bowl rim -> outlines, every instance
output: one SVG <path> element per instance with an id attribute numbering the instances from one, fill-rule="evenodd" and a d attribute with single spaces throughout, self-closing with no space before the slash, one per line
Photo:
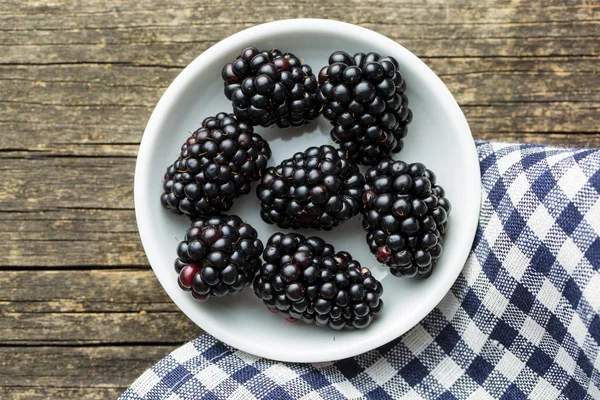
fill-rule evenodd
<path id="1" fill-rule="evenodd" d="M 184 304 L 178 304 L 166 288 L 165 281 L 173 278 L 152 264 L 153 255 L 159 251 L 152 245 L 149 221 L 152 217 L 148 199 L 142 194 L 152 182 L 144 171 L 152 162 L 150 150 L 160 134 L 157 128 L 168 115 L 169 108 L 177 99 L 178 95 L 194 78 L 199 70 L 214 57 L 225 51 L 239 50 L 240 43 L 247 42 L 249 38 L 257 39 L 282 32 L 321 32 L 326 33 L 332 31 L 346 35 L 359 35 L 395 48 L 396 54 L 400 53 L 406 62 L 425 72 L 434 88 L 442 106 L 450 111 L 453 121 L 462 133 L 459 139 L 462 148 L 473 148 L 469 153 L 462 155 L 462 161 L 474 172 L 465 178 L 471 182 L 466 187 L 477 188 L 468 193 L 470 200 L 476 201 L 477 210 L 467 213 L 466 220 L 468 235 L 463 239 L 471 242 L 475 236 L 480 207 L 481 176 L 475 145 L 468 123 L 458 104 L 442 80 L 419 58 L 394 40 L 371 30 L 345 22 L 323 19 L 302 18 L 275 21 L 253 26 L 232 35 L 215 44 L 201 54 L 180 72 L 161 97 L 150 117 L 141 139 L 136 163 L 134 181 L 134 205 L 138 230 L 145 253 L 154 273 L 171 299 L 183 313 L 204 331 L 235 348 L 261 357 L 288 362 L 326 362 L 354 356 L 372 350 L 397 338 L 411 329 L 437 306 L 450 289 L 458 277 L 462 268 L 458 269 L 444 289 L 435 291 L 427 302 L 433 304 L 430 310 L 424 315 L 411 314 L 403 325 L 410 327 L 406 329 L 388 328 L 369 340 L 339 348 L 333 348 L 322 351 L 317 354 L 305 354 L 300 351 L 273 352 L 264 346 L 258 346 L 245 340 L 239 335 L 233 334 L 217 324 L 200 324 L 201 317 Z M 456 256 L 466 261 L 471 248 L 464 246 Z"/>

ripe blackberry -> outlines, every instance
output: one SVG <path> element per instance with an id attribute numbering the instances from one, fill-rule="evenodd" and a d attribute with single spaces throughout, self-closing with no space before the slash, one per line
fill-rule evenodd
<path id="1" fill-rule="evenodd" d="M 382 158 L 398 152 L 403 148 L 403 139 L 407 133 L 407 125 L 412 121 L 412 113 L 408 107 L 408 99 L 405 94 L 406 83 L 398 68 L 398 63 L 393 57 L 382 57 L 376 53 L 358 53 L 351 57 L 347 52 L 335 51 L 329 58 L 329 66 L 323 67 L 319 73 L 320 88 L 317 98 L 324 107 L 323 114 L 333 125 L 330 136 L 352 159 L 361 164 L 372 165 Z"/>
<path id="2" fill-rule="evenodd" d="M 267 142 L 260 135 L 253 133 L 253 127 L 245 123 L 238 122 L 234 116 L 222 112 L 213 117 L 206 118 L 202 123 L 202 127 L 195 131 L 182 146 L 180 155 L 174 163 L 168 167 L 164 176 L 163 187 L 164 191 L 160 198 L 164 208 L 169 209 L 178 214 L 185 214 L 193 218 L 216 214 L 230 209 L 234 200 L 240 196 L 249 193 L 252 181 L 258 180 L 271 155 L 271 151 Z"/>
<path id="3" fill-rule="evenodd" d="M 383 159 L 375 166 L 370 168 L 365 175 L 366 182 L 363 198 L 364 207 L 363 216 L 363 226 L 367 233 L 367 242 L 372 253 L 376 255 L 377 260 L 387 265 L 394 276 L 418 277 L 425 278 L 431 274 L 433 265 L 443 253 L 442 236 L 446 234 L 445 226 L 451 207 L 450 202 L 445 197 L 445 190 L 436 183 L 436 175 L 420 163 L 408 164 L 402 161 Z"/>
<path id="4" fill-rule="evenodd" d="M 281 228 L 308 228 L 328 230 L 340 224 L 360 212 L 364 179 L 355 163 L 345 159 L 343 153 L 331 146 L 310 147 L 306 151 L 296 153 L 292 158 L 284 160 L 280 165 L 268 168 L 262 175 L 261 181 L 257 188 L 257 195 L 261 203 L 261 218 L 269 224 L 276 224 Z"/>
<path id="5" fill-rule="evenodd" d="M 383 291 L 382 284 L 346 252 L 335 252 L 334 247 L 318 237 L 308 237 L 294 233 L 276 233 L 269 240 L 263 254 L 264 263 L 254 281 L 253 287 L 256 295 L 261 298 L 269 310 L 275 313 L 280 312 L 293 322 L 300 319 L 306 323 L 315 323 L 319 325 L 326 325 L 335 330 L 354 327 L 360 329 L 368 327 L 383 307 L 383 301 L 379 299 Z"/>
<path id="6" fill-rule="evenodd" d="M 269 126 L 275 124 L 282 129 L 291 126 L 299 126 L 317 118 L 320 112 L 320 106 L 316 99 L 318 84 L 311 68 L 291 53 L 283 53 L 275 48 L 269 51 L 260 51 L 254 47 L 249 47 L 244 49 L 234 62 L 226 64 L 222 71 L 222 77 L 224 81 L 224 91 L 227 98 L 232 101 L 235 115 L 240 120 L 254 125 Z"/>
<path id="7" fill-rule="evenodd" d="M 244 288 L 250 285 L 261 264 L 260 256 L 263 250 L 263 244 L 257 237 L 257 232 L 252 226 L 244 222 L 237 216 L 229 216 L 221 215 L 211 217 L 207 219 L 194 221 L 186 233 L 184 241 L 180 242 L 177 249 L 178 257 L 175 262 L 175 269 L 179 276 L 178 281 L 180 286 L 183 290 L 190 291 L 193 297 L 197 300 L 203 301 L 212 296 L 221 296 L 235 294 Z"/>

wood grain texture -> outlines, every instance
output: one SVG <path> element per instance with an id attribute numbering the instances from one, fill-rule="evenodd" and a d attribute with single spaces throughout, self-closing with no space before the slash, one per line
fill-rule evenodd
<path id="1" fill-rule="evenodd" d="M 132 193 L 134 165 L 141 134 L 156 102 L 181 69 L 214 43 L 242 29 L 274 18 L 325 17 L 350 22 L 375 30 L 395 40 L 423 59 L 445 82 L 464 111 L 476 139 L 576 146 L 600 146 L 600 39 L 600 4 L 583 0 L 434 0 L 423 2 L 408 0 L 295 0 L 293 4 L 279 0 L 81 0 L 7 0 L 0 3 L 0 271 L 0 399 L 114 398 L 150 365 L 201 331 L 173 305 L 148 267 L 135 224 Z"/>

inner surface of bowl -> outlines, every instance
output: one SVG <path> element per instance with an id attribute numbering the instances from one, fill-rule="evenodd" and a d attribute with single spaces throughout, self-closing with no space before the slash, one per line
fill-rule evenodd
<path id="1" fill-rule="evenodd" d="M 475 231 L 479 206 L 479 173 L 474 144 L 464 116 L 443 83 L 416 57 L 393 41 L 371 31 L 348 24 L 322 20 L 291 20 L 261 25 L 232 36 L 209 49 L 185 69 L 163 96 L 149 122 L 140 149 L 136 172 L 135 193 L 136 211 L 143 244 L 152 267 L 170 297 L 195 323 L 224 342 L 245 351 L 264 357 L 286 361 L 311 362 L 332 360 L 352 356 L 384 344 L 408 330 L 433 309 L 454 282 L 466 260 Z M 420 161 L 435 172 L 453 206 L 444 246 L 445 252 L 430 278 L 422 281 L 394 278 L 369 252 L 359 216 L 328 232 L 304 230 L 302 234 L 320 236 L 340 250 L 348 251 L 383 282 L 385 306 L 378 319 L 366 330 L 340 332 L 299 322 L 291 323 L 269 312 L 249 288 L 237 296 L 214 299 L 199 304 L 178 287 L 176 273 L 173 268 L 178 240 L 182 240 L 189 225 L 188 219 L 162 209 L 159 201 L 164 171 L 176 158 L 189 133 L 197 129 L 204 118 L 220 112 L 231 112 L 231 105 L 224 95 L 220 73 L 224 64 L 234 59 L 243 48 L 251 45 L 264 49 L 276 48 L 296 55 L 310 65 L 316 75 L 334 50 L 343 50 L 349 53 L 373 51 L 395 57 L 406 80 L 409 105 L 414 115 L 403 151 L 395 157 L 409 162 Z M 273 155 L 269 165 L 273 165 L 309 147 L 332 143 L 329 123 L 321 116 L 317 121 L 297 129 L 259 128 L 255 129 L 271 144 Z M 279 228 L 264 223 L 259 216 L 259 204 L 254 191 L 238 200 L 229 213 L 238 215 L 256 228 L 263 243 Z"/>

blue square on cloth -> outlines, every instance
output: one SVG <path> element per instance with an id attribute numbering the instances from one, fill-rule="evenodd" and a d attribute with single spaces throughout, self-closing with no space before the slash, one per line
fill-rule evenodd
<path id="1" fill-rule="evenodd" d="M 569 302 L 573 308 L 577 308 L 577 306 L 582 296 L 582 292 L 578 285 L 573 279 L 574 278 L 569 278 L 567 281 L 563 290 L 563 295 Z"/>
<path id="2" fill-rule="evenodd" d="M 561 321 L 557 318 L 555 314 L 551 313 L 548 320 L 546 327 L 546 331 L 560 344 L 563 340 L 567 332 L 567 329 Z"/>
<path id="3" fill-rule="evenodd" d="M 263 399 L 268 400 L 295 400 L 294 397 L 289 394 L 283 387 L 279 386 L 278 386 L 272 390 L 263 397 Z"/>
<path id="4" fill-rule="evenodd" d="M 600 315 L 596 315 L 591 322 L 589 331 L 591 335 L 599 346 L 600 344 Z"/>
<path id="5" fill-rule="evenodd" d="M 543 201 L 551 190 L 556 187 L 557 183 L 551 171 L 546 169 L 531 185 L 531 190 L 533 191 L 540 201 Z"/>
<path id="6" fill-rule="evenodd" d="M 366 394 L 365 398 L 369 400 L 393 400 L 393 398 L 384 390 L 380 387 L 377 388 L 371 391 Z"/>
<path id="7" fill-rule="evenodd" d="M 490 338 L 498 341 L 507 348 L 511 346 L 518 334 L 517 331 L 502 320 L 498 320 L 498 321 L 491 334 L 490 333 Z"/>
<path id="8" fill-rule="evenodd" d="M 497 276 L 502 266 L 502 264 L 498 259 L 494 253 L 494 252 L 490 251 L 482 267 L 483 271 L 491 282 L 495 282 Z"/>
<path id="9" fill-rule="evenodd" d="M 352 358 L 348 358 L 335 362 L 334 365 L 347 379 L 352 379 L 358 375 L 364 370 L 356 360 Z"/>
<path id="10" fill-rule="evenodd" d="M 301 376 L 313 389 L 319 389 L 323 387 L 327 386 L 331 383 L 323 376 L 323 374 L 318 371 L 312 371 L 308 373 Z"/>
<path id="11" fill-rule="evenodd" d="M 581 349 L 577 358 L 577 364 L 582 371 L 587 377 L 591 377 L 593 370 L 593 365 L 583 351 Z"/>
<path id="12" fill-rule="evenodd" d="M 547 275 L 550 271 L 550 270 L 556 259 L 556 258 L 550 251 L 545 244 L 541 244 L 536 251 L 531 261 L 533 268 L 540 273 Z"/>
<path id="13" fill-rule="evenodd" d="M 514 305 L 515 305 L 525 313 L 528 314 L 533 306 L 535 299 L 534 295 L 531 294 L 521 283 L 517 283 L 517 285 L 510 299 Z"/>
<path id="14" fill-rule="evenodd" d="M 224 343 L 218 342 L 212 346 L 204 351 L 201 355 L 211 362 L 214 363 L 218 362 L 221 359 L 227 356 L 232 353 L 232 350 L 223 344 Z"/>
<path id="15" fill-rule="evenodd" d="M 597 272 L 600 268 L 600 237 L 597 237 L 592 243 L 587 250 L 585 254 L 586 257 Z"/>
<path id="16" fill-rule="evenodd" d="M 466 372 L 473 380 L 480 384 L 484 382 L 492 371 L 494 369 L 492 365 L 481 356 L 477 356 L 473 361 L 469 367 Z"/>
<path id="17" fill-rule="evenodd" d="M 586 390 L 572 377 L 563 390 L 563 394 L 570 400 L 581 400 L 585 399 L 586 395 Z"/>
<path id="18" fill-rule="evenodd" d="M 546 158 L 546 155 L 544 151 L 537 151 L 526 155 L 521 159 L 521 163 L 525 171 L 529 169 L 534 165 L 538 163 Z"/>
<path id="19" fill-rule="evenodd" d="M 581 214 L 573 203 L 569 203 L 564 209 L 555 222 L 570 236 L 575 230 L 583 218 Z"/>
<path id="20" fill-rule="evenodd" d="M 162 382 L 166 385 L 173 388 L 175 390 L 182 386 L 186 381 L 194 376 L 183 366 L 179 365 L 168 373 L 162 378 Z"/>
<path id="21" fill-rule="evenodd" d="M 501 396 L 501 400 L 526 400 L 528 399 L 527 395 L 520 390 L 515 384 L 511 384 L 506 390 L 502 397 Z"/>
<path id="22" fill-rule="evenodd" d="M 399 372 L 401 376 L 410 386 L 414 386 L 421 382 L 429 373 L 428 369 L 422 364 L 422 362 L 415 358 L 403 367 Z"/>
<path id="23" fill-rule="evenodd" d="M 519 237 L 525 228 L 526 226 L 526 222 L 523 218 L 520 212 L 515 208 L 508 219 L 504 224 L 504 228 L 506 233 L 513 242 L 516 242 Z"/>
<path id="24" fill-rule="evenodd" d="M 526 365 L 541 376 L 545 374 L 552 365 L 553 361 L 545 352 L 538 348 L 536 348 L 533 352 L 528 361 Z"/>
<path id="25" fill-rule="evenodd" d="M 457 397 L 453 395 L 450 391 L 447 391 L 443 393 L 436 399 L 439 400 L 457 400 Z"/>
<path id="26" fill-rule="evenodd" d="M 437 344 L 448 354 L 450 354 L 460 340 L 460 336 L 456 330 L 452 325 L 448 324 L 440 333 L 436 340 Z"/>
<path id="27" fill-rule="evenodd" d="M 584 150 L 578 151 L 573 155 L 573 159 L 576 161 L 579 161 L 585 158 L 589 155 L 594 153 L 598 151 L 595 149 L 586 149 Z"/>
<path id="28" fill-rule="evenodd" d="M 500 178 L 494 186 L 488 195 L 488 198 L 494 209 L 497 209 L 502 201 L 506 194 L 506 188 L 503 182 Z"/>
<path id="29" fill-rule="evenodd" d="M 231 378 L 240 383 L 242 383 L 246 382 L 256 375 L 260 373 L 260 371 L 256 368 L 250 365 L 249 365 L 235 372 L 231 377 Z"/>
<path id="30" fill-rule="evenodd" d="M 481 300 L 480 300 L 472 289 L 468 289 L 467 293 L 463 301 L 462 306 L 469 316 L 472 317 L 476 314 L 481 304 Z"/>

